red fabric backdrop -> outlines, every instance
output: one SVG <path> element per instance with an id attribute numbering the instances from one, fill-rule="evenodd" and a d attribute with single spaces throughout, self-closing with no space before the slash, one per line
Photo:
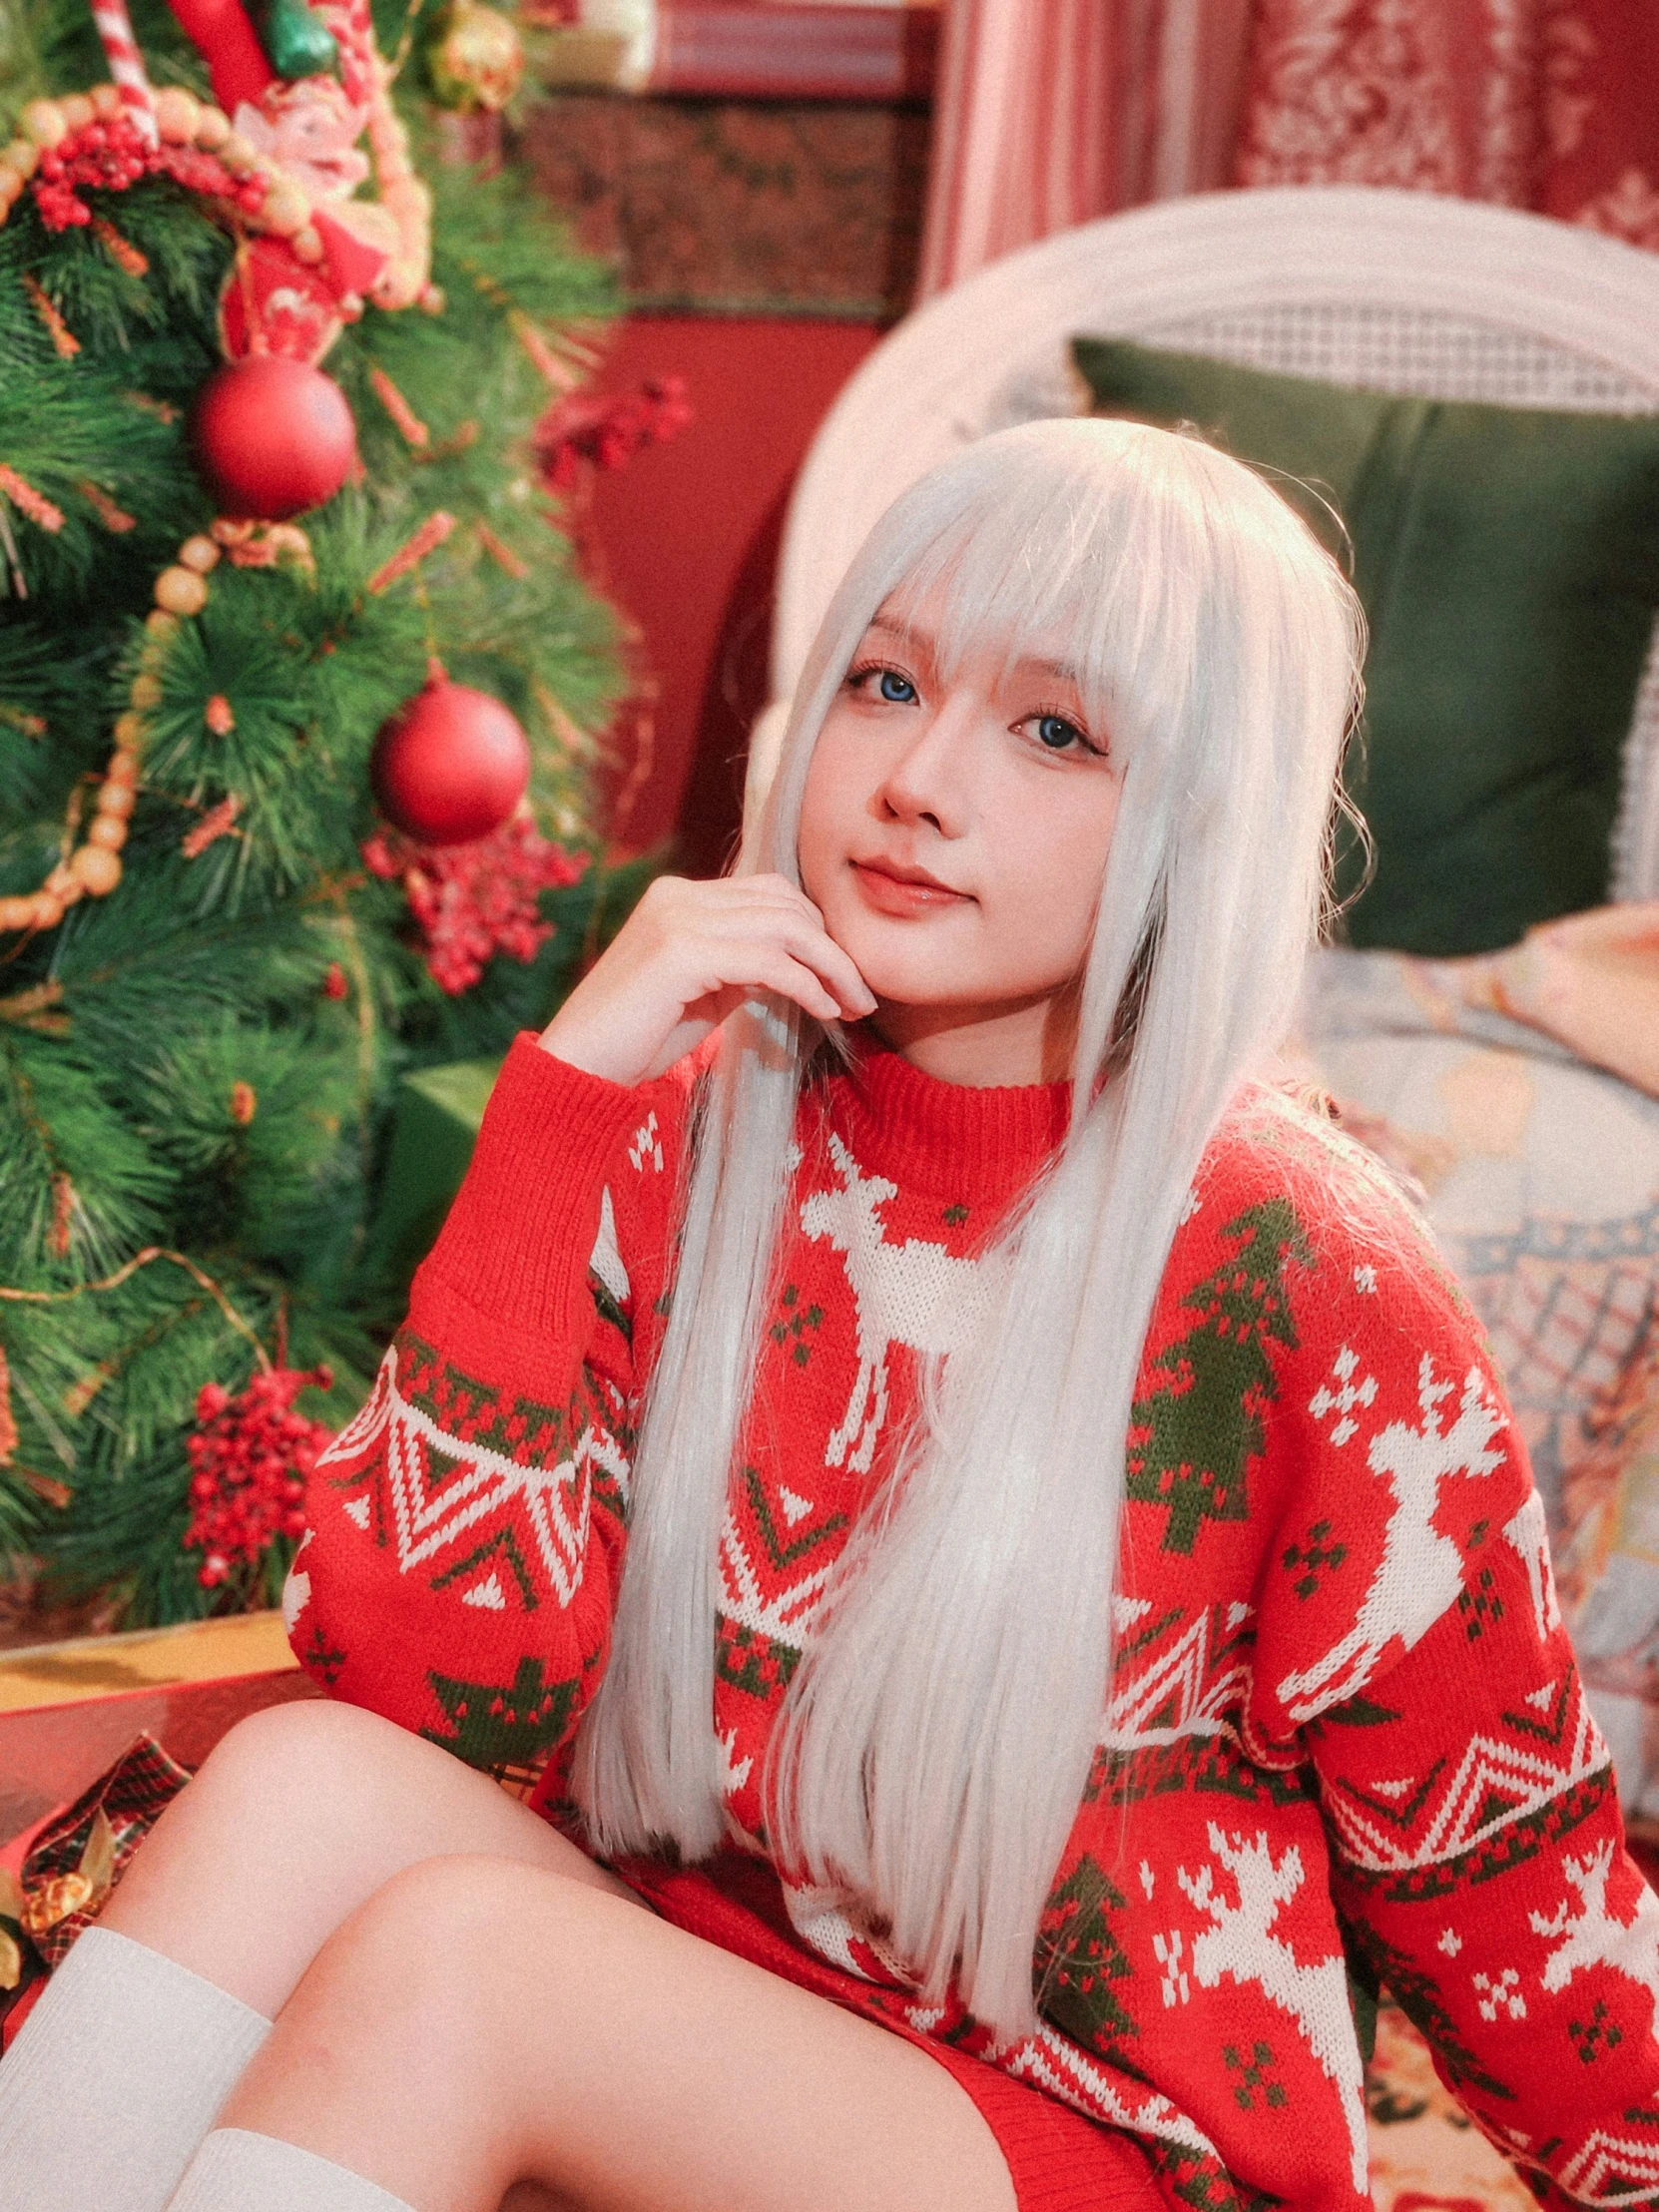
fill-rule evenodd
<path id="1" fill-rule="evenodd" d="M 1237 180 L 1247 186 L 1350 182 L 1429 189 L 1534 208 L 1659 251 L 1659 16 L 1651 0 L 1259 0 Z"/>
<path id="2" fill-rule="evenodd" d="M 674 439 L 595 481 L 583 537 L 595 579 L 640 629 L 634 658 L 645 682 L 642 694 L 618 720 L 605 787 L 611 834 L 618 847 L 646 850 L 677 833 L 681 866 L 693 874 L 718 873 L 738 832 L 748 728 L 765 703 L 775 567 L 788 493 L 809 442 L 835 394 L 879 336 L 871 323 L 812 319 L 634 314 L 617 325 L 595 387 L 602 393 L 631 391 L 644 377 L 679 374 L 696 419 Z"/>
<path id="3" fill-rule="evenodd" d="M 1164 197 L 1231 183 L 1251 25 L 1251 0 L 948 0 L 934 99 L 934 131 L 919 292 L 926 297 L 1003 254 L 1079 223 Z"/>

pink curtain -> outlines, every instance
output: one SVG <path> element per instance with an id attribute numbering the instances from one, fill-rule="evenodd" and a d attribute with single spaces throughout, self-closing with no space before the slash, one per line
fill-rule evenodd
<path id="1" fill-rule="evenodd" d="M 1250 43 L 1251 0 L 947 0 L 935 111 L 934 144 L 918 293 L 926 297 L 1003 254 L 1072 225 L 1144 202 L 1231 183 Z"/>
<path id="2" fill-rule="evenodd" d="M 1236 178 L 1247 185 L 1351 182 L 1420 188 L 1530 207 L 1659 250 L 1659 20 L 1652 0 L 1260 0 Z"/>

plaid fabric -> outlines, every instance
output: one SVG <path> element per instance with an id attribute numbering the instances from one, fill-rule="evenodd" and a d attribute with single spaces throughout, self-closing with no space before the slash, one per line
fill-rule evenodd
<path id="1" fill-rule="evenodd" d="M 83 1930 L 91 1926 L 136 1850 L 169 1804 L 190 1779 L 190 1771 L 175 1762 L 151 1735 L 143 1733 L 72 1805 L 48 1823 L 35 1840 L 24 1862 L 22 1931 L 49 1969 L 57 1967 Z"/>

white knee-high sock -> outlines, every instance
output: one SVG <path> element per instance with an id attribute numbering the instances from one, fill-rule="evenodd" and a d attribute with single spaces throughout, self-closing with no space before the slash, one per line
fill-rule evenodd
<path id="1" fill-rule="evenodd" d="M 96 1926 L 82 1935 L 46 1988 L 0 2066 L 0 2212 L 162 2212 L 229 2092 L 270 2031 L 270 2021 L 232 1995 L 152 1948 Z"/>
<path id="2" fill-rule="evenodd" d="M 328 2160 L 278 2139 L 244 2129 L 222 2129 L 209 2134 L 188 2169 L 168 2212 L 294 2212 L 301 2206 L 305 2212 L 412 2212 L 401 2199 Z"/>

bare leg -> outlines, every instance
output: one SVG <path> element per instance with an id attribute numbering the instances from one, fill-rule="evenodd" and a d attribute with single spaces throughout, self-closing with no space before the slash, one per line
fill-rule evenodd
<path id="1" fill-rule="evenodd" d="M 103 1917 L 106 1926 L 169 1956 L 273 2018 L 329 1936 L 389 1879 L 421 1859 L 460 1852 L 480 1852 L 640 1904 L 627 1887 L 495 1785 L 441 1749 L 374 1715 L 338 1703 L 304 1702 L 266 1710 L 234 1728 L 164 1815 L 127 1872 Z"/>
<path id="2" fill-rule="evenodd" d="M 515 2182 L 534 2179 L 579 2212 L 1014 2212 L 1013 2184 L 991 2131 L 961 2087 L 923 2052 L 885 2029 L 596 1890 L 563 1881 L 539 1866 L 470 1857 L 426 1861 L 390 1881 L 326 1943 L 225 2110 L 220 2124 L 279 2137 L 341 2164 L 425 2212 L 492 2212 Z"/>

